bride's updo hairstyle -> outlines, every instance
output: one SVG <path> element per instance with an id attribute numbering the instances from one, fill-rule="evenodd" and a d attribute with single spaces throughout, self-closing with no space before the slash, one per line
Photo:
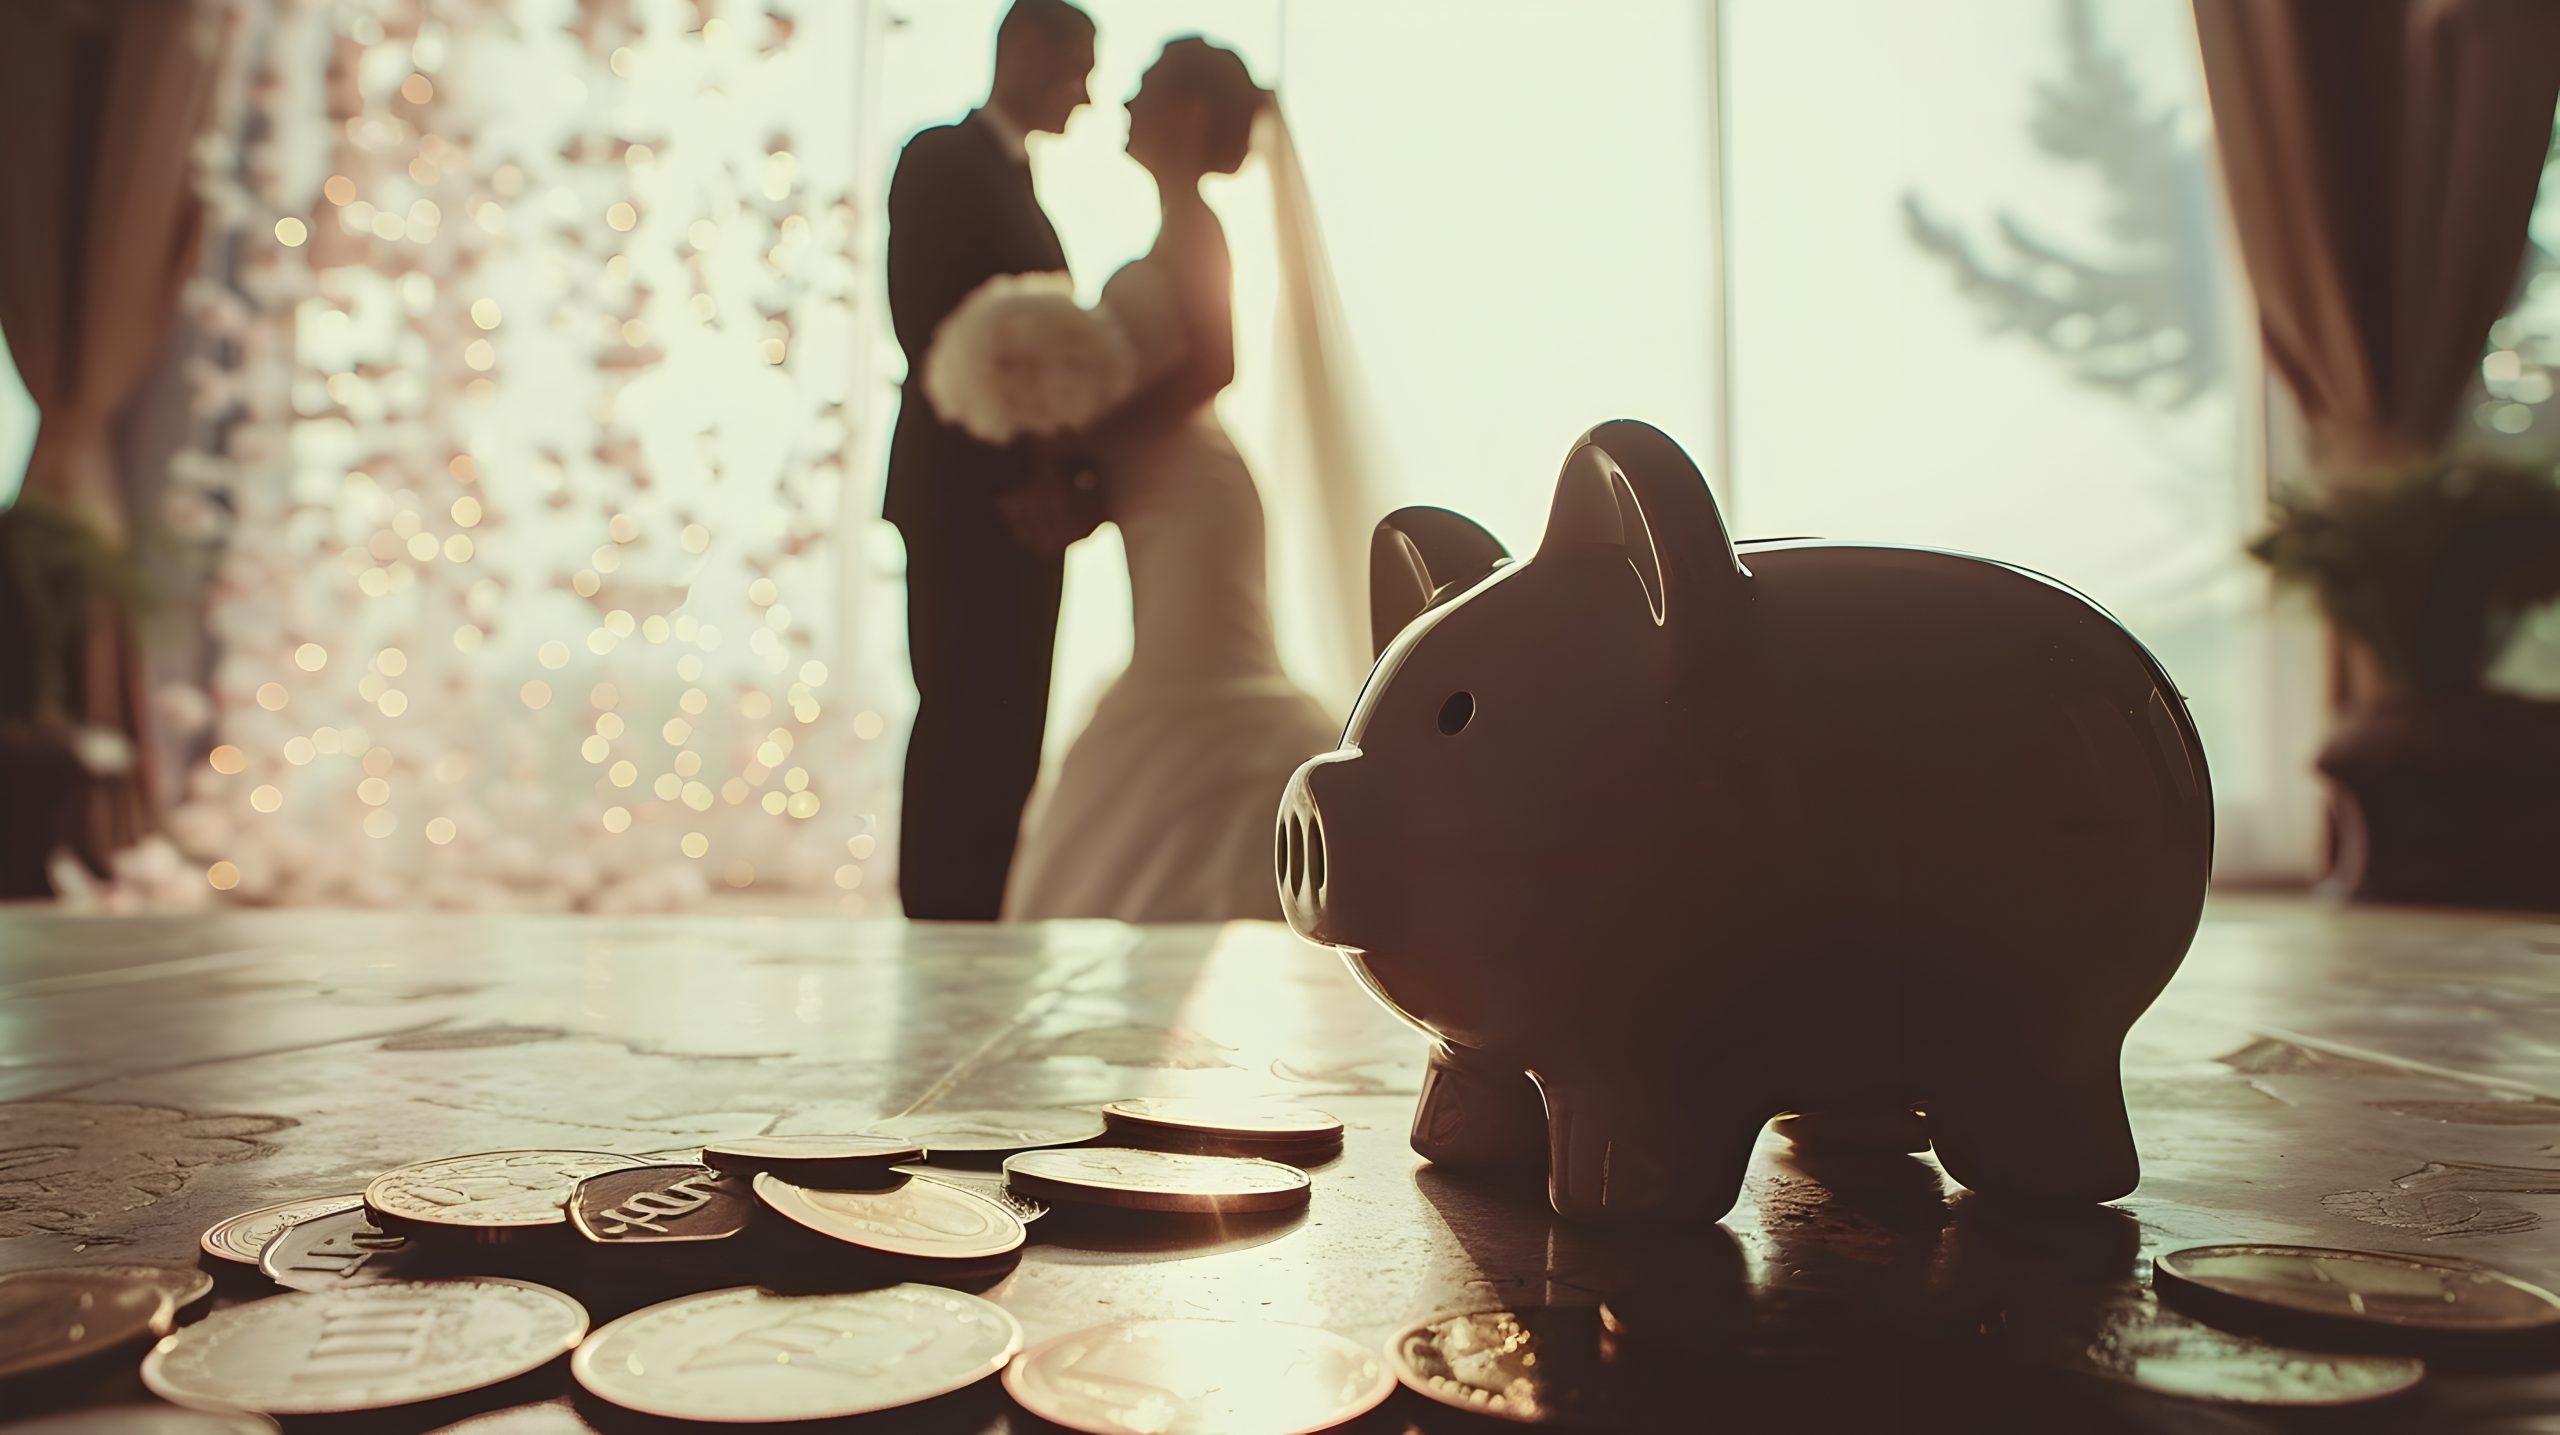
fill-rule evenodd
<path id="1" fill-rule="evenodd" d="M 1253 123 L 1272 96 L 1255 82 L 1242 58 L 1231 50 L 1193 34 L 1168 42 L 1147 77 L 1169 93 L 1201 101 L 1207 119 L 1201 154 L 1211 173 L 1234 174 L 1248 157 Z"/>

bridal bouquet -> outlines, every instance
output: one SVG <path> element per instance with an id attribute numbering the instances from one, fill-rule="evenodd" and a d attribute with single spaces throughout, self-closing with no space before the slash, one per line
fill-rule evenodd
<path id="1" fill-rule="evenodd" d="M 943 420 L 990 444 L 1003 445 L 1024 437 L 1048 437 L 1088 427 L 1129 393 L 1136 383 L 1135 355 L 1125 332 L 1112 315 L 1077 304 L 1064 273 L 997 275 L 968 295 L 937 329 L 924 361 L 923 386 L 926 397 Z"/>

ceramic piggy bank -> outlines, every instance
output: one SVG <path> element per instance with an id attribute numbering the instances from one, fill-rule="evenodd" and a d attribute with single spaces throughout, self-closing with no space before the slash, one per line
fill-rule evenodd
<path id="1" fill-rule="evenodd" d="M 1943 551 L 1798 539 L 1733 543 L 1701 474 L 1675 443 L 1649 425 L 1623 420 L 1591 430 L 1566 458 L 1542 545 L 1522 562 L 1471 521 L 1440 509 L 1403 509 L 1381 524 L 1373 551 L 1372 608 L 1379 655 L 1338 750 L 1305 763 L 1283 798 L 1276 858 L 1285 911 L 1301 936 L 1342 949 L 1361 981 L 1434 1042 L 1411 1142 L 1425 1158 L 1458 1165 L 1546 1167 L 1552 1206 L 1565 1217 L 1721 1216 L 1734 1202 L 1757 1136 L 1773 1116 L 1798 1115 L 1809 1129 L 1907 1131 L 1965 1185 L 2002 1197 L 2091 1202 L 2127 1194 L 2139 1177 L 2118 1076 L 2122 1037 L 2178 966 L 2198 924 L 2213 837 L 2206 759 L 2177 687 L 2138 641 L 2082 594 L 2020 567 Z"/>

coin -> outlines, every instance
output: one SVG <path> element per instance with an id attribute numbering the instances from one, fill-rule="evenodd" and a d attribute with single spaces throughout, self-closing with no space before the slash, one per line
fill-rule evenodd
<path id="1" fill-rule="evenodd" d="M 1416 1325 L 1391 1341 L 1387 1350 L 1403 1385 L 1444 1405 L 1518 1423 L 1585 1423 L 1604 1420 L 1620 1400 L 1622 1381 L 1616 1360 L 1616 1345 L 1599 1312 L 1587 1307 L 1536 1306 L 1453 1315 Z"/>
<path id="2" fill-rule="evenodd" d="M 113 1275 L 89 1268 L 69 1267 L 16 1272 L 0 1278 L 0 1380 L 53 1369 L 168 1331 L 173 1323 L 176 1305 L 164 1280 Z"/>
<path id="3" fill-rule="evenodd" d="M 1026 1238 L 1023 1223 L 1006 1208 L 939 1181 L 907 1180 L 898 1187 L 881 1191 L 848 1191 L 802 1188 L 767 1172 L 754 1177 L 753 1192 L 768 1208 L 804 1228 L 847 1243 L 890 1254 L 944 1260 L 986 1260 L 1018 1250 Z"/>
<path id="4" fill-rule="evenodd" d="M 418 1278 L 426 1261 L 420 1246 L 399 1234 L 382 1230 L 361 1207 L 292 1223 L 269 1242 L 260 1260 L 260 1272 L 280 1285 L 299 1291 L 315 1291 Z"/>
<path id="5" fill-rule="evenodd" d="M 793 1183 L 821 1186 L 876 1185 L 887 1179 L 889 1166 L 925 1159 L 926 1148 L 908 1140 L 884 1136 L 846 1135 L 796 1135 L 736 1138 L 706 1143 L 702 1148 L 701 1163 L 724 1173 L 746 1176 L 769 1171 Z"/>
<path id="6" fill-rule="evenodd" d="M 1286 1209 L 1304 1205 L 1309 1200 L 1310 1177 L 1296 1168 L 1257 1158 L 1179 1154 L 1117 1147 L 1088 1147 L 1024 1152 L 1006 1160 L 1007 1189 L 1038 1200 L 1150 1210 L 1197 1213 L 1245 1213 Z"/>
<path id="7" fill-rule="evenodd" d="M 586 1312 L 574 1299 L 547 1287 L 496 1277 L 394 1282 L 275 1297 L 230 1307 L 161 1339 L 143 1363 L 142 1379 L 155 1394 L 176 1402 L 295 1415 L 351 1412 L 414 1403 L 483 1388 L 531 1371 L 575 1347 L 587 1330 Z"/>
<path id="8" fill-rule="evenodd" d="M 1094 1435 L 1242 1435 L 1245 1431 L 1284 1435 L 1332 1429 L 1372 1409 L 1392 1392 L 1395 1382 L 1378 1355 L 1332 1332 L 1296 1325 L 1206 1320 L 1146 1319 L 1105 1325 L 1052 1340 L 1017 1357 L 1005 1370 L 1004 1386 L 1021 1405 L 1046 1421 Z"/>
<path id="9" fill-rule="evenodd" d="M 1242 1141 L 1266 1141 L 1283 1144 L 1306 1145 L 1342 1137 L 1343 1125 L 1336 1117 L 1309 1107 L 1245 1101 L 1216 1101 L 1167 1098 L 1143 1098 L 1110 1102 L 1103 1110 L 1112 1123 Z"/>
<path id="10" fill-rule="evenodd" d="M 2282 1245 L 2235 1244 L 2194 1247 L 2161 1255 L 2154 1260 L 2155 1286 L 2165 1298 L 2207 1316 L 2264 1316 L 2314 1330 L 2361 1331 L 2387 1337 L 2388 1332 L 2491 1338 L 2549 1335 L 2560 1330 L 2560 1296 L 2477 1263 L 2455 1258 Z"/>
<path id="11" fill-rule="evenodd" d="M 262 1415 L 244 1412 L 197 1410 L 162 1404 L 132 1404 L 64 1411 L 0 1426 L 0 1435 L 276 1435 L 278 1424 Z"/>
<path id="12" fill-rule="evenodd" d="M 1008 1190 L 1001 1175 L 996 1173 L 962 1171 L 925 1165 L 903 1165 L 892 1169 L 903 1175 L 941 1183 L 994 1202 L 1028 1225 L 1048 1213 L 1050 1206 Z"/>
<path id="13" fill-rule="evenodd" d="M 300 1199 L 264 1206 L 226 1218 L 205 1231 L 199 1243 L 207 1254 L 227 1260 L 256 1266 L 267 1242 L 286 1226 L 296 1222 L 353 1208 L 364 1204 L 362 1192 L 338 1196 Z"/>
<path id="14" fill-rule="evenodd" d="M 366 1188 L 363 1201 L 379 1226 L 405 1234 L 498 1240 L 566 1222 L 563 1204 L 576 1183 L 588 1176 L 642 1164 L 633 1158 L 610 1153 L 552 1150 L 507 1150 L 435 1159 L 395 1168 L 376 1177 Z"/>
<path id="15" fill-rule="evenodd" d="M 720 1422 L 770 1422 L 849 1416 L 907 1405 L 963 1388 L 999 1371 L 1021 1346 L 1021 1327 L 1007 1311 L 979 1297 L 928 1285 L 905 1284 L 841 1294 L 780 1295 L 748 1286 L 692 1295 L 642 1309 L 598 1329 L 578 1350 L 570 1366 L 581 1386 L 606 1401 L 645 1415 Z"/>
<path id="16" fill-rule="evenodd" d="M 212 1293 L 216 1282 L 210 1273 L 191 1267 L 105 1263 L 53 1268 L 57 1270 L 138 1282 L 154 1286 L 170 1300 L 173 1315 L 181 1314 Z M 22 1277 L 43 1273 L 31 1270 L 14 1273 Z M 0 1276 L 0 1283 L 9 1280 L 12 1276 Z"/>
<path id="17" fill-rule="evenodd" d="M 655 1165 L 593 1175 L 579 1182 L 566 1205 L 572 1226 L 586 1239 L 602 1244 L 641 1244 L 718 1241 L 745 1231 L 756 1205 L 746 1183 L 699 1165 Z"/>
<path id="18" fill-rule="evenodd" d="M 2387 1398 L 2411 1389 L 2426 1376 L 2424 1362 L 2405 1356 L 2317 1352 L 2286 1348 L 2252 1336 L 2219 1330 L 2159 1307 L 2151 1291 L 2131 1290 L 2101 1298 L 2097 1306 L 2078 1305 L 2072 1321 L 2013 1327 L 2034 1332 L 2028 1353 L 2063 1368 L 2181 1398 L 2231 1404 L 2276 1407 L 2319 1407 L 2358 1404 Z"/>
<path id="19" fill-rule="evenodd" d="M 523 1405 L 477 1415 L 433 1430 L 429 1435 L 595 1435 L 596 1427 L 583 1418 L 564 1399 L 537 1404 Z"/>
<path id="20" fill-rule="evenodd" d="M 924 1112 L 870 1122 L 865 1133 L 912 1141 L 938 1156 L 959 1153 L 995 1155 L 1040 1148 L 1077 1144 L 1101 1136 L 1106 1128 L 1101 1116 L 1082 1110 Z"/>

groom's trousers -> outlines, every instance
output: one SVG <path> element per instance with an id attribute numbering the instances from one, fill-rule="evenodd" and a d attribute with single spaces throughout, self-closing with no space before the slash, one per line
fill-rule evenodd
<path id="1" fill-rule="evenodd" d="M 948 513 L 900 527 L 906 541 L 909 651 L 919 698 L 905 764 L 898 879 L 905 913 L 915 919 L 993 920 L 998 917 L 1025 806 L 1039 769 L 1062 584 L 1063 559 L 1020 549 L 1000 523 L 959 521 Z"/>

